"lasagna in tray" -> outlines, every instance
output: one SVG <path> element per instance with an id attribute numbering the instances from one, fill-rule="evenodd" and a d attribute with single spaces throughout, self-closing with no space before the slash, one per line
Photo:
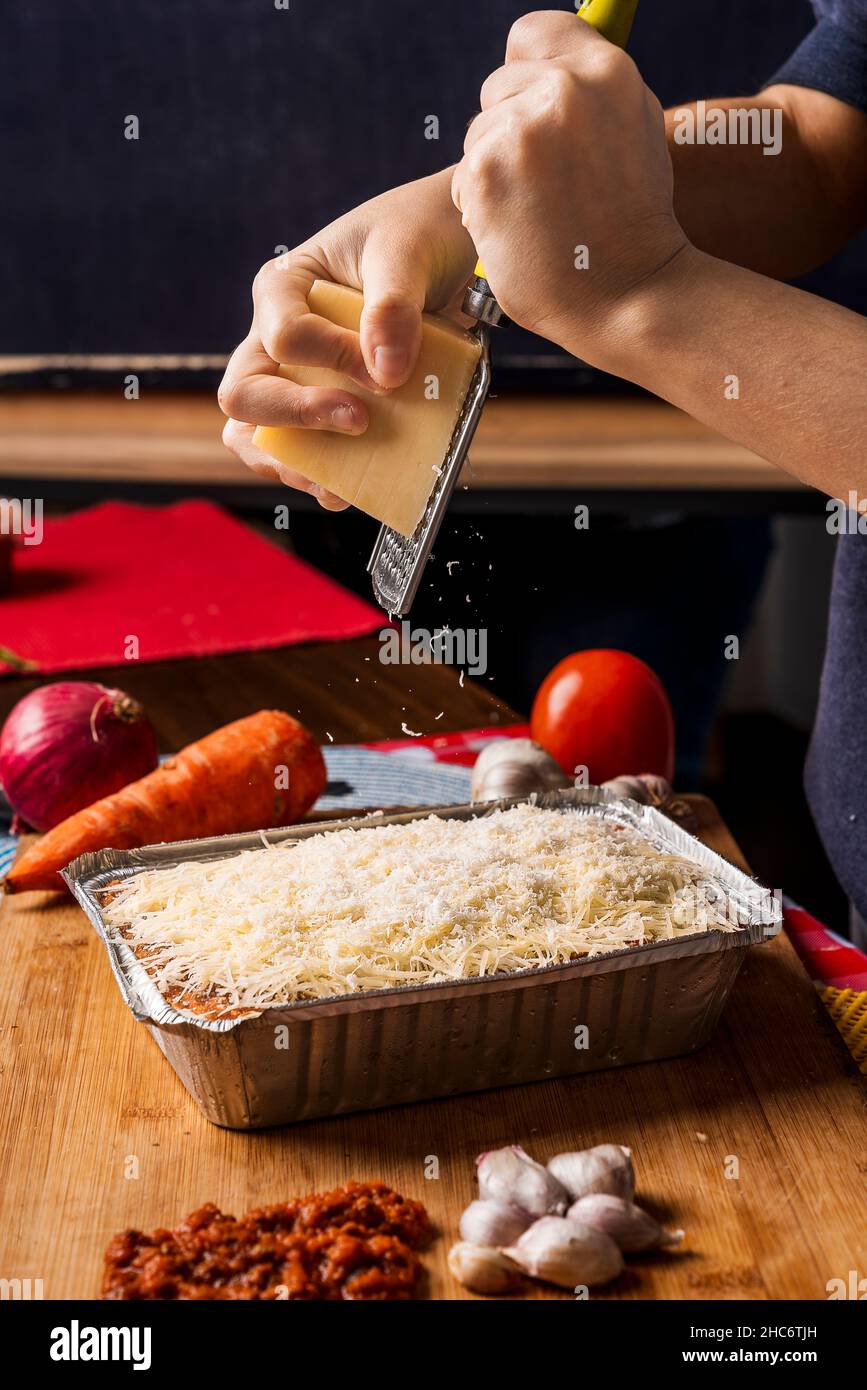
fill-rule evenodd
<path id="1" fill-rule="evenodd" d="M 331 831 L 283 845 L 247 851 L 222 860 L 189 862 L 140 872 L 113 885 L 104 919 L 124 936 L 163 995 L 176 1007 L 214 1018 L 228 1018 L 297 1001 L 339 997 L 356 992 L 477 978 L 567 963 L 588 956 L 711 930 L 738 930 L 725 893 L 696 861 L 660 849 L 630 828 L 609 819 L 522 805 L 467 821 L 429 816 L 399 825 Z"/>

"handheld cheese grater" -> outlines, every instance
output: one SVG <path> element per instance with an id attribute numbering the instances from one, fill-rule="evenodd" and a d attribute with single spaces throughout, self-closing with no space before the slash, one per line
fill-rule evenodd
<path id="1" fill-rule="evenodd" d="M 410 538 L 385 525 L 381 528 L 368 565 L 375 597 L 382 608 L 392 616 L 402 617 L 409 611 L 477 428 L 490 387 L 491 378 L 490 329 L 504 323 L 505 317 L 492 291 L 479 261 L 462 305 L 463 312 L 477 321 L 472 331 L 478 338 L 481 350 L 479 360 L 453 434 L 449 448 L 421 519 Z M 579 17 L 589 23 L 611 42 L 625 48 L 639 0 L 583 0 L 577 11 Z"/>

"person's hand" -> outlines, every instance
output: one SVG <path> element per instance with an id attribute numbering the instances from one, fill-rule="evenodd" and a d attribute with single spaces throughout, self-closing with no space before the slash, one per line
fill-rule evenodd
<path id="1" fill-rule="evenodd" d="M 450 199 L 451 170 L 390 191 L 345 215 L 299 247 L 264 264 L 253 284 L 254 315 L 249 334 L 232 355 L 218 393 L 219 405 L 229 418 L 223 433 L 224 442 L 252 471 L 314 495 L 325 506 L 338 510 L 347 504 L 284 466 L 252 444 L 255 425 L 285 425 L 360 434 L 368 427 L 368 411 L 362 399 L 342 389 L 302 387 L 278 375 L 279 363 L 327 366 L 348 375 L 372 391 L 386 391 L 405 383 L 414 368 L 421 343 L 421 310 L 457 313 L 475 261 L 474 248 Z M 315 279 L 328 280 L 363 290 L 365 302 L 359 334 L 336 326 L 309 311 L 307 297 Z"/>
<path id="2" fill-rule="evenodd" d="M 629 57 L 574 16 L 546 10 L 525 16 L 510 30 L 505 65 L 488 78 L 481 93 L 482 112 L 469 128 L 464 157 L 453 175 L 453 197 L 482 260 L 487 278 L 504 311 L 516 322 L 602 367 L 611 349 L 611 337 L 623 329 L 631 294 L 675 259 L 688 242 L 672 211 L 673 181 L 662 110 Z"/>

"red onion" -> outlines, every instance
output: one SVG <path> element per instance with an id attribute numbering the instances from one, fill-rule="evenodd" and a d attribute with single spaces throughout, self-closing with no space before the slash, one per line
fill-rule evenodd
<path id="1" fill-rule="evenodd" d="M 14 812 L 33 829 L 44 832 L 76 812 L 152 771 L 158 763 L 155 733 L 141 705 L 123 691 L 88 682 L 64 681 L 40 687 L 29 693 L 14 707 L 0 733 L 0 782 Z"/>

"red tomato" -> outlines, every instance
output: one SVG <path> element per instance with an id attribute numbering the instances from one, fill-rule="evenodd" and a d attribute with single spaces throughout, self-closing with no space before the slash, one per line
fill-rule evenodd
<path id="1" fill-rule="evenodd" d="M 590 784 L 597 785 L 617 776 L 650 773 L 673 779 L 675 738 L 673 712 L 663 685 L 650 667 L 633 655 L 619 650 L 596 649 L 571 654 L 555 666 L 539 688 L 531 713 L 531 734 L 571 776 L 586 766 Z"/>

